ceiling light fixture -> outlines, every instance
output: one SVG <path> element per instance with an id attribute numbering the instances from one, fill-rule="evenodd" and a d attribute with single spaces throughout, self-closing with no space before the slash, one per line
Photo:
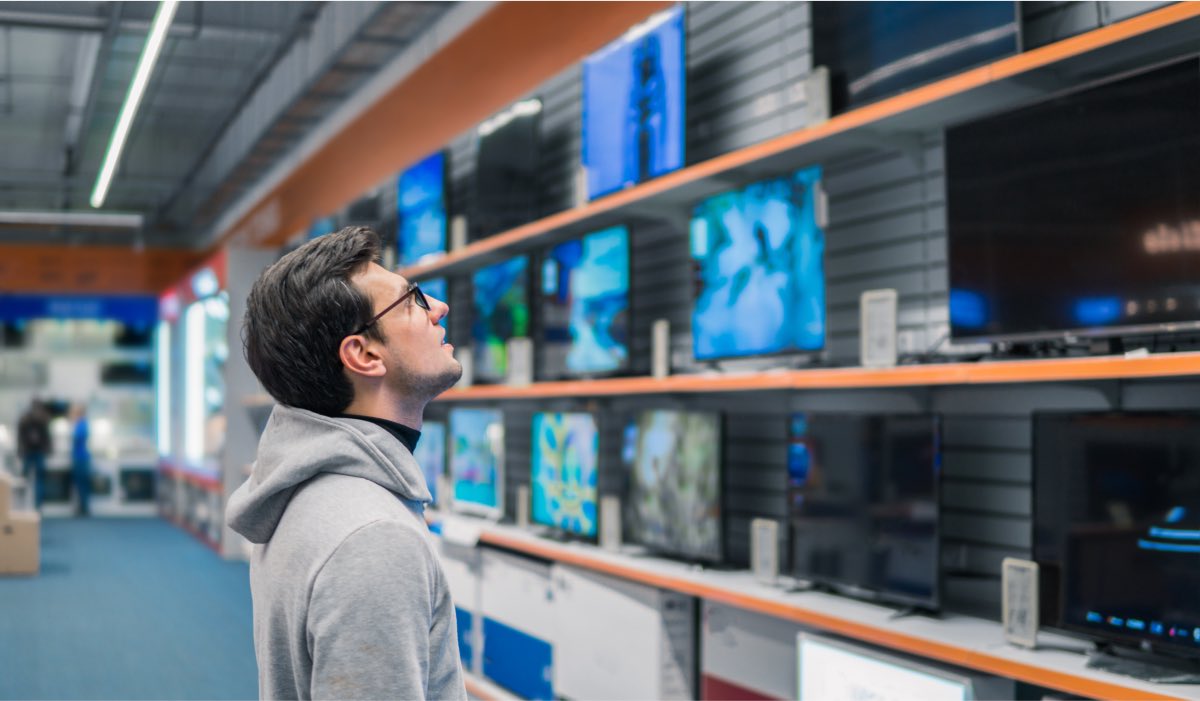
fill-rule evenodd
<path id="1" fill-rule="evenodd" d="M 156 12 L 150 31 L 109 143 L 101 170 L 98 175 L 90 200 L 91 207 L 98 208 L 103 204 L 120 160 L 121 154 L 146 87 L 178 5 L 178 0 L 162 0 Z"/>

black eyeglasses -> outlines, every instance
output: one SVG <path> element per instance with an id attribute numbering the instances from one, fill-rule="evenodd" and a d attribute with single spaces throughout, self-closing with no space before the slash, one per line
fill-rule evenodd
<path id="1" fill-rule="evenodd" d="M 377 314 L 361 327 L 353 332 L 351 335 L 356 335 L 364 332 L 391 310 L 405 301 L 409 296 L 413 296 L 416 305 L 427 312 L 431 311 L 431 306 L 428 300 L 424 294 L 420 289 L 417 283 L 412 283 L 406 292 L 401 295 L 397 300 Z"/>

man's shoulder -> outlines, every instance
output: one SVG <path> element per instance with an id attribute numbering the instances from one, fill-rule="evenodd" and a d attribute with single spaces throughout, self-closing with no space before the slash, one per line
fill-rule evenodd
<path id="1" fill-rule="evenodd" d="M 317 476 L 300 485 L 290 501 L 280 524 L 285 533 L 303 533 L 331 543 L 337 543 L 364 526 L 379 521 L 395 521 L 405 525 L 416 525 L 420 519 L 398 496 L 381 485 L 364 478 L 326 473 Z"/>

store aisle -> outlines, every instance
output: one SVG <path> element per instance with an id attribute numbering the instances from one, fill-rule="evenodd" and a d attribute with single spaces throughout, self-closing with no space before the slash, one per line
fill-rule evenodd
<path id="1" fill-rule="evenodd" d="M 226 699 L 258 697 L 252 639 L 251 604 L 246 564 L 227 562 L 179 529 L 159 519 L 93 519 L 44 519 L 42 530 L 42 573 L 36 578 L 0 578 L 0 699 Z"/>

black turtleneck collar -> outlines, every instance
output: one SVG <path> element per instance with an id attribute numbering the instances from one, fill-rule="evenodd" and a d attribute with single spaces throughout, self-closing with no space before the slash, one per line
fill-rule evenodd
<path id="1" fill-rule="evenodd" d="M 383 428 L 396 438 L 411 452 L 415 452 L 415 448 L 421 435 L 420 431 L 396 422 L 376 417 L 350 414 L 340 414 L 341 417 L 367 421 L 375 424 Z"/>

